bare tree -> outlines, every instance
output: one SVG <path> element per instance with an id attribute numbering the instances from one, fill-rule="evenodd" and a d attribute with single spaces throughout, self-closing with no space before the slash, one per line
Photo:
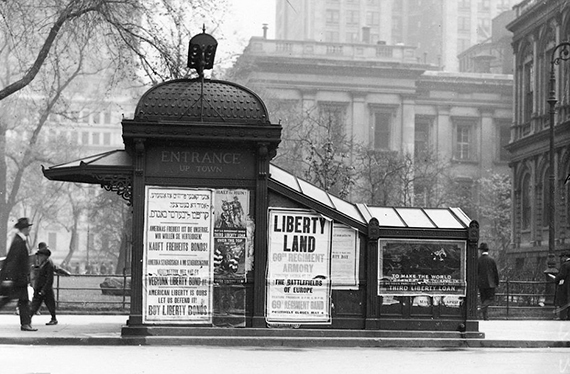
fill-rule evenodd
<path id="1" fill-rule="evenodd" d="M 74 98 L 64 96 L 77 78 L 97 74 L 106 87 L 111 88 L 121 81 L 139 81 L 141 70 L 152 83 L 187 75 L 185 53 L 192 31 L 198 32 L 197 22 L 208 25 L 208 31 L 217 28 L 226 8 L 226 0 L 211 2 L 203 0 L 184 1 L 151 0 L 145 1 L 131 0 L 20 0 L 16 1 L 0 1 L 0 128 L 0 238 L 6 237 L 9 217 L 19 200 L 18 195 L 27 170 L 39 156 L 37 144 L 48 118 L 55 113 L 66 115 L 66 109 Z M 17 148 L 11 153 L 6 138 L 14 134 L 30 134 L 20 137 Z M 5 242 L 0 240 L 0 256 L 6 253 Z M 83 98 L 94 92 L 82 91 Z M 172 27 L 164 27 L 172 22 Z"/>

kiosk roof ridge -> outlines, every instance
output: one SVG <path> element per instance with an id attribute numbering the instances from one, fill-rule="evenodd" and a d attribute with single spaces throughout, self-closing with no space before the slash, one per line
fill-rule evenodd
<path id="1" fill-rule="evenodd" d="M 141 98 L 138 103 L 135 112 L 134 119 L 141 121 L 162 121 L 166 120 L 186 122 L 211 122 L 244 123 L 258 125 L 270 125 L 267 109 L 260 97 L 248 88 L 232 82 L 197 78 L 198 79 L 178 79 L 165 82 L 157 85 L 148 90 Z"/>

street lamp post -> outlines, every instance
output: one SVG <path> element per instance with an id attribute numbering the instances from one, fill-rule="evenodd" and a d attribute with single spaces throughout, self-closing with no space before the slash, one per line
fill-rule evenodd
<path id="1" fill-rule="evenodd" d="M 570 59 L 570 42 L 562 42 L 554 47 L 552 54 L 550 65 L 550 89 L 549 96 L 547 101 L 550 105 L 549 118 L 550 127 L 549 132 L 550 137 L 549 142 L 549 227 L 548 268 L 545 273 L 550 274 L 558 272 L 555 267 L 555 245 L 556 223 L 555 198 L 556 194 L 555 165 L 555 133 L 554 129 L 555 125 L 555 116 L 557 99 L 556 98 L 556 79 L 554 69 L 555 65 L 559 65 L 561 61 L 566 61 Z"/>

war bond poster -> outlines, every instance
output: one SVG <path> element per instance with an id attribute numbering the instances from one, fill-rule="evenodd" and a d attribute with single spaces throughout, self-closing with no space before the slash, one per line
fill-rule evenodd
<path id="1" fill-rule="evenodd" d="M 250 191 L 242 189 L 215 189 L 213 198 L 214 206 L 214 231 L 213 235 L 214 249 L 214 316 L 213 323 L 217 326 L 237 326 L 244 327 L 246 323 L 246 305 L 245 288 L 246 274 L 253 269 L 253 249 L 254 223 L 249 211 Z"/>
<path id="2" fill-rule="evenodd" d="M 212 319 L 212 252 L 211 248 L 212 228 L 212 191 L 207 190 L 155 187 L 146 186 L 143 270 L 143 323 L 210 323 Z"/>
<path id="3" fill-rule="evenodd" d="M 433 296 L 448 296 L 453 295 L 466 296 L 466 241 L 428 240 L 386 239 L 379 241 L 378 295 L 385 296 L 389 295 L 404 296 L 426 295 Z"/>
<path id="4" fill-rule="evenodd" d="M 331 252 L 332 220 L 310 211 L 287 209 L 271 209 L 269 215 L 269 236 L 266 319 L 268 323 L 292 323 L 297 324 L 330 323 L 331 293 Z"/>

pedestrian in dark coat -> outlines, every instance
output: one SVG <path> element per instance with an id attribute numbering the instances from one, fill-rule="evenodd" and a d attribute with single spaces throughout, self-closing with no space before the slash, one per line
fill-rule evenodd
<path id="1" fill-rule="evenodd" d="M 33 287 L 34 289 L 34 294 L 31 306 L 31 315 L 34 315 L 39 309 L 44 302 L 51 316 L 51 320 L 45 324 L 48 325 L 57 325 L 55 295 L 54 297 L 53 285 L 55 266 L 50 258 L 51 252 L 45 242 L 41 242 L 38 246 L 37 256 L 36 275 Z"/>
<path id="2" fill-rule="evenodd" d="M 559 316 L 561 320 L 570 320 L 570 274 L 570 253 L 565 253 L 561 256 L 563 260 L 559 272 L 556 276 L 554 280 L 556 285 L 556 304 L 559 308 Z"/>
<path id="3" fill-rule="evenodd" d="M 488 307 L 494 302 L 495 290 L 499 284 L 499 276 L 495 260 L 489 256 L 489 249 L 487 243 L 481 243 L 479 248 L 482 252 L 478 260 L 478 285 L 481 301 L 480 311 L 484 320 L 488 320 Z"/>
<path id="4" fill-rule="evenodd" d="M 28 288 L 30 265 L 27 238 L 30 234 L 32 223 L 29 222 L 28 218 L 20 218 L 14 226 L 18 231 L 13 240 L 5 260 L 4 265 L 0 271 L 0 310 L 12 299 L 18 299 L 18 306 L 21 328 L 22 331 L 38 331 L 31 326 L 31 316 L 29 306 Z"/>

